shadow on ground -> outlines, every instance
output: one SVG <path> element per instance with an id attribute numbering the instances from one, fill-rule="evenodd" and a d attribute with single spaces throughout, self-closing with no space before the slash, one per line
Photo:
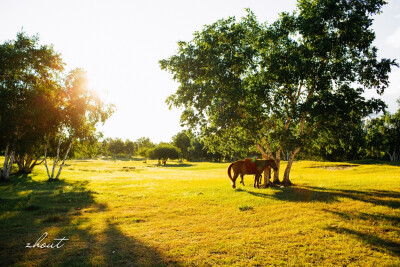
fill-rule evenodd
<path id="1" fill-rule="evenodd" d="M 10 177 L 10 182 L 0 183 L 0 224 L 3 229 L 0 233 L 0 266 L 14 265 L 47 266 L 55 265 L 60 266 L 89 266 L 93 265 L 104 266 L 159 266 L 168 265 L 161 253 L 154 248 L 125 234 L 105 216 L 103 228 L 92 229 L 93 225 L 83 216 L 85 212 L 96 213 L 96 216 L 103 216 L 108 209 L 106 204 L 96 202 L 94 197 L 95 193 L 87 189 L 87 182 L 75 182 L 63 180 L 56 182 L 38 181 L 32 180 L 30 175 L 14 175 Z M 64 237 L 69 239 L 62 248 L 26 248 L 27 243 L 33 244 L 47 231 L 49 236 L 40 243 L 55 243 L 54 239 Z M 173 265 L 179 265 L 175 261 Z"/>
<path id="2" fill-rule="evenodd" d="M 313 202 L 311 201 L 330 203 L 339 201 L 339 198 L 348 198 L 354 200 L 366 202 L 371 204 L 384 206 L 396 209 L 400 208 L 400 192 L 396 191 L 378 190 L 367 190 L 363 191 L 355 190 L 329 189 L 320 187 L 304 186 L 295 186 L 291 187 L 273 187 L 269 190 L 273 190 L 274 194 L 259 192 L 249 191 L 245 189 L 236 189 L 237 192 L 247 192 L 247 193 L 258 197 L 267 198 L 271 198 L 283 201 L 298 202 Z"/>
<path id="3" fill-rule="evenodd" d="M 353 211 L 342 211 L 326 209 L 324 211 L 338 216 L 342 220 L 351 223 L 351 227 L 347 227 L 334 225 L 328 226 L 327 230 L 340 234 L 349 235 L 355 239 L 360 240 L 364 243 L 371 246 L 376 250 L 396 256 L 400 256 L 400 243 L 398 238 L 400 231 L 400 215 L 394 215 L 377 214 Z M 374 225 L 374 231 L 367 227 L 370 225 Z"/>
<path id="4" fill-rule="evenodd" d="M 339 202 L 343 198 L 349 199 L 375 205 L 381 207 L 372 212 L 361 212 L 355 208 L 341 210 L 340 206 L 330 206 L 322 211 L 337 217 L 339 221 L 345 222 L 344 226 L 332 225 L 325 229 L 340 234 L 344 234 L 362 242 L 378 251 L 396 256 L 400 256 L 400 244 L 399 240 L 400 232 L 400 192 L 387 190 L 355 190 L 329 189 L 318 187 L 305 186 L 301 187 L 293 186 L 284 188 L 276 187 L 272 188 L 274 194 L 259 192 L 249 191 L 245 189 L 237 189 L 236 192 L 246 192 L 254 196 L 259 197 L 292 202 L 311 202 L 334 203 Z M 390 210 L 390 215 L 384 213 Z M 374 225 L 371 229 L 370 225 Z"/>

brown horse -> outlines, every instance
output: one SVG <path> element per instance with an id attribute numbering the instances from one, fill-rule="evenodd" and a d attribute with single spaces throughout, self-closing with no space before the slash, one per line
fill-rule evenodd
<path id="1" fill-rule="evenodd" d="M 277 172 L 277 167 L 275 161 L 271 159 L 267 160 L 260 160 L 246 159 L 244 160 L 240 160 L 232 163 L 228 168 L 228 175 L 232 182 L 232 188 L 236 188 L 235 184 L 236 180 L 239 175 L 241 176 L 241 181 L 240 183 L 244 185 L 243 176 L 246 174 L 251 174 L 255 175 L 254 187 L 259 187 L 260 179 L 263 172 L 266 168 L 272 167 Z M 231 174 L 231 169 L 233 169 L 234 174 L 232 178 Z"/>

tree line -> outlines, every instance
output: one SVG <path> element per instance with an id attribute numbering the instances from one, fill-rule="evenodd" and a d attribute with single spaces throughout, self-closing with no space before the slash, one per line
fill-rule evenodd
<path id="1" fill-rule="evenodd" d="M 398 99 L 399 109 L 394 115 L 387 112 L 373 118 L 367 119 L 357 116 L 348 121 L 336 120 L 337 128 L 323 129 L 312 142 L 307 143 L 298 155 L 298 159 L 307 160 L 330 161 L 345 161 L 371 159 L 396 162 L 400 160 L 400 99 Z M 189 130 L 183 130 L 172 137 L 170 142 L 153 143 L 148 137 L 141 137 L 134 141 L 127 139 L 125 141 L 120 138 L 100 138 L 77 143 L 71 153 L 71 158 L 92 158 L 100 156 L 118 158 L 140 157 L 144 158 L 159 159 L 165 163 L 167 159 L 177 159 L 189 161 L 231 161 L 248 157 L 262 157 L 256 146 L 241 146 L 237 145 L 235 150 L 227 150 L 223 153 L 212 152 L 205 145 L 200 135 L 195 135 Z M 290 151 L 282 149 L 281 154 L 282 160 L 288 161 Z"/>
<path id="2" fill-rule="evenodd" d="M 299 158 L 304 159 L 332 161 L 344 161 L 370 159 L 395 162 L 400 161 L 400 98 L 398 101 L 399 107 L 395 115 L 387 112 L 373 118 L 362 119 L 361 117 L 347 121 L 336 121 L 337 128 L 325 129 L 317 134 L 317 138 L 305 146 L 302 152 L 299 153 Z M 287 161 L 287 156 L 283 158 Z"/>
<path id="3" fill-rule="evenodd" d="M 164 165 L 168 159 L 176 159 L 190 161 L 217 161 L 230 160 L 229 155 L 223 155 L 220 153 L 213 153 L 208 151 L 205 147 L 203 142 L 194 134 L 189 130 L 183 130 L 173 136 L 171 142 L 164 142 L 156 143 L 152 142 L 150 138 L 146 137 L 141 137 L 134 141 L 128 139 L 124 140 L 120 138 L 103 138 L 99 136 L 90 140 L 86 140 L 76 144 L 70 154 L 70 158 L 93 158 L 98 157 L 121 158 L 132 158 L 130 157 L 157 159 Z"/>

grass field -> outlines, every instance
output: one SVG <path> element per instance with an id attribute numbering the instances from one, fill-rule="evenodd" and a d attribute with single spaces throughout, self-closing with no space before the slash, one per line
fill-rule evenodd
<path id="1" fill-rule="evenodd" d="M 228 163 L 188 163 L 168 162 L 167 166 L 157 166 L 155 161 L 74 160 L 68 161 L 59 182 L 47 182 L 44 167 L 39 165 L 29 176 L 11 176 L 11 182 L 0 184 L 0 266 L 16 265 L 21 266 L 152 266 L 173 265 L 196 266 L 223 265 L 246 266 L 273 265 L 312 266 L 400 266 L 400 167 L 369 162 L 355 163 L 327 163 L 299 161 L 293 165 L 291 179 L 297 186 L 286 188 L 253 189 L 252 183 L 253 176 L 245 176 L 245 187 L 239 184 L 236 190 L 232 189 L 226 173 Z M 57 243 L 56 238 L 66 238 L 61 248 L 26 248 L 27 243 L 34 244 L 46 231 L 49 235 L 41 243 Z"/>

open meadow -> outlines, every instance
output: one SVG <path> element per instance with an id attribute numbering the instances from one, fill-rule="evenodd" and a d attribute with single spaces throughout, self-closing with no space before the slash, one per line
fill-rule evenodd
<path id="1" fill-rule="evenodd" d="M 0 183 L 0 265 L 33 266 L 156 266 L 171 265 L 175 266 L 214 265 L 252 266 L 267 265 L 320 266 L 400 266 L 400 167 L 372 162 L 339 163 L 300 161 L 294 163 L 290 179 L 296 186 L 285 188 L 256 189 L 252 187 L 253 176 L 245 176 L 245 186 L 237 184 L 237 190 L 232 189 L 227 173 L 228 163 L 214 163 L 170 162 L 165 166 L 157 166 L 156 161 L 144 161 L 134 160 L 68 160 L 59 182 L 48 182 L 44 166 L 39 166 L 28 176 L 10 176 L 11 182 Z M 32 246 L 46 231 L 49 235 L 40 242 L 58 244 L 54 239 L 66 237 L 60 248 L 26 248 L 28 242 Z"/>

